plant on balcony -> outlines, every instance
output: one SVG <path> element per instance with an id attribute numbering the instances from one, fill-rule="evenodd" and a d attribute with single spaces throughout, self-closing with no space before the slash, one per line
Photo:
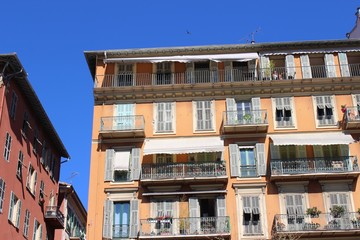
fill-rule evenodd
<path id="1" fill-rule="evenodd" d="M 339 220 L 334 220 L 336 219 L 332 220 L 331 220 L 326 227 L 328 229 L 340 229 L 341 227 Z"/>
<path id="2" fill-rule="evenodd" d="M 280 222 L 277 222 L 276 225 L 276 230 L 279 231 L 283 231 L 285 228 L 285 224 Z"/>
<path id="3" fill-rule="evenodd" d="M 352 224 L 354 228 L 360 228 L 360 217 L 356 218 L 355 218 L 351 220 Z"/>
<path id="4" fill-rule="evenodd" d="M 331 208 L 330 209 L 330 214 L 335 218 L 340 218 L 345 212 L 345 208 L 343 206 L 335 205 Z"/>
<path id="5" fill-rule="evenodd" d="M 243 117 L 244 121 L 249 122 L 250 122 L 252 118 L 251 114 L 245 114 Z"/>
<path id="6" fill-rule="evenodd" d="M 305 223 L 303 227 L 304 230 L 315 230 L 319 228 L 320 226 L 320 224 L 318 223 L 314 223 L 310 222 L 312 223 Z"/>
<path id="7" fill-rule="evenodd" d="M 346 103 L 345 105 L 341 105 L 341 112 L 344 113 L 346 112 Z"/>
<path id="8" fill-rule="evenodd" d="M 180 230 L 180 234 L 181 234 L 185 235 L 189 229 L 190 225 L 190 222 L 185 220 L 186 219 L 180 219 L 180 225 L 179 223 Z"/>
<path id="9" fill-rule="evenodd" d="M 311 218 L 318 218 L 319 216 L 320 213 L 321 215 L 321 211 L 316 208 L 318 207 L 311 207 L 313 208 L 308 208 L 306 211 L 306 213 L 308 216 L 309 214 Z"/>

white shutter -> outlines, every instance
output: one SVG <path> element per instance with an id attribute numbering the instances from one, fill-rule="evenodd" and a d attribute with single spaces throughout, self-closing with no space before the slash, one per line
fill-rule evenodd
<path id="1" fill-rule="evenodd" d="M 16 213 L 17 215 L 16 220 L 16 224 L 15 224 L 17 228 L 19 228 L 20 220 L 21 210 L 22 204 L 21 200 L 18 200 L 17 207 L 17 213 Z"/>
<path id="2" fill-rule="evenodd" d="M 286 69 L 286 78 L 289 79 L 295 79 L 295 74 L 296 74 L 295 70 L 295 66 L 294 57 L 293 55 L 287 55 L 285 59 Z"/>
<path id="3" fill-rule="evenodd" d="M 324 59 L 326 67 L 327 78 L 328 77 L 336 77 L 336 70 L 334 60 L 334 55 L 332 54 L 325 54 Z"/>
<path id="4" fill-rule="evenodd" d="M 113 161 L 115 154 L 115 153 L 114 149 L 107 149 L 106 151 L 105 166 L 104 181 L 113 181 Z"/>
<path id="5" fill-rule="evenodd" d="M 140 176 L 140 148 L 134 148 L 132 149 L 131 160 L 132 164 L 131 168 L 131 176 L 132 176 L 131 180 L 139 180 Z"/>
<path id="6" fill-rule="evenodd" d="M 260 59 L 261 73 L 261 77 L 264 81 L 266 78 L 270 78 L 271 75 L 270 62 L 269 58 L 265 56 L 261 56 Z"/>
<path id="7" fill-rule="evenodd" d="M 210 70 L 211 78 L 211 82 L 217 82 L 218 80 L 218 63 L 213 61 L 210 61 Z"/>
<path id="8" fill-rule="evenodd" d="M 253 123 L 262 123 L 262 115 L 260 109 L 261 111 L 261 102 L 259 97 L 253 97 L 255 98 L 251 98 L 252 109 L 253 113 Z"/>
<path id="9" fill-rule="evenodd" d="M 186 63 L 186 79 L 187 83 L 193 83 L 195 82 L 194 79 L 195 81 L 194 77 L 195 73 L 194 75 L 194 63 L 192 62 L 188 62 L 190 63 Z"/>
<path id="10" fill-rule="evenodd" d="M 218 232 L 224 232 L 226 229 L 226 200 L 224 196 L 218 196 L 216 200 L 216 206 L 217 216 L 216 227 Z"/>
<path id="11" fill-rule="evenodd" d="M 138 234 L 138 228 L 139 210 L 139 201 L 136 199 L 130 201 L 130 226 L 129 237 L 132 238 L 137 238 Z"/>
<path id="12" fill-rule="evenodd" d="M 310 65 L 310 61 L 308 55 L 301 55 L 300 57 L 302 69 L 302 74 L 304 79 L 308 78 L 312 78 L 312 74 Z"/>
<path id="13" fill-rule="evenodd" d="M 239 176 L 239 171 L 240 159 L 240 155 L 239 148 L 237 144 L 229 144 L 230 163 L 230 172 L 232 177 L 236 177 Z"/>
<path id="14" fill-rule="evenodd" d="M 109 200 L 105 200 L 104 205 L 104 210 L 103 229 L 103 238 L 108 239 L 112 239 L 113 218 L 113 202 Z"/>
<path id="15" fill-rule="evenodd" d="M 227 110 L 226 116 L 227 120 L 227 124 L 232 125 L 236 123 L 237 121 L 237 114 L 236 103 L 234 99 L 232 98 L 226 98 L 226 112 Z"/>
<path id="16" fill-rule="evenodd" d="M 226 82 L 230 82 L 233 81 L 233 75 L 232 62 L 230 61 L 226 61 L 225 63 L 224 61 L 225 76 L 225 80 Z"/>
<path id="17" fill-rule="evenodd" d="M 11 190 L 10 201 L 9 206 L 8 219 L 8 220 L 12 221 L 13 217 L 14 203 L 14 197 L 15 199 L 14 194 Z"/>
<path id="18" fill-rule="evenodd" d="M 348 62 L 346 53 L 338 53 L 339 63 L 340 63 L 341 75 L 343 77 L 350 77 L 350 74 Z"/>
<path id="19" fill-rule="evenodd" d="M 256 59 L 248 61 L 248 69 L 250 70 L 248 70 L 250 74 L 248 74 L 252 76 L 252 78 L 251 80 L 256 80 L 257 78 L 256 63 Z"/>
<path id="20" fill-rule="evenodd" d="M 190 234 L 194 234 L 199 232 L 200 228 L 200 221 L 199 216 L 200 218 L 200 210 L 199 206 L 198 199 L 194 197 L 190 197 L 189 200 L 189 208 L 190 226 Z"/>
<path id="21" fill-rule="evenodd" d="M 265 144 L 263 143 L 258 143 L 257 142 L 256 147 L 257 165 L 258 175 L 263 176 L 267 175 L 266 174 L 266 159 L 265 148 Z"/>

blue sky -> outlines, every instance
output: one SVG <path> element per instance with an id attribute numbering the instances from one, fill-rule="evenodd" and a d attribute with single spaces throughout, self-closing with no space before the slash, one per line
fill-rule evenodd
<path id="1" fill-rule="evenodd" d="M 220 1 L 208 0 L 184 0 L 180 1 L 162 0 L 144 0 L 132 1 L 110 0 L 64 0 L 60 1 L 38 0 L 14 0 L 1 3 L 1 15 L 0 53 L 16 52 L 29 75 L 29 79 L 38 96 L 71 157 L 70 161 L 62 165 L 61 180 L 72 183 L 86 208 L 88 187 L 93 105 L 92 89 L 93 83 L 83 53 L 88 50 L 94 50 L 203 45 L 224 44 L 239 44 L 251 41 L 251 33 L 254 33 L 256 42 L 273 42 L 313 40 L 344 39 L 346 33 L 352 29 L 355 23 L 355 13 L 360 1 L 348 0 L 304 0 L 300 1 L 278 0 L 260 0 L 256 1 L 224 0 Z"/>

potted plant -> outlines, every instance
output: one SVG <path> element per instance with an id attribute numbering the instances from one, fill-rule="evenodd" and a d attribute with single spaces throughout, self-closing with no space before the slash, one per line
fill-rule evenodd
<path id="1" fill-rule="evenodd" d="M 248 113 L 244 115 L 243 118 L 245 121 L 246 122 L 250 122 L 252 117 L 251 114 Z"/>
<path id="2" fill-rule="evenodd" d="M 341 112 L 344 113 L 346 112 L 346 103 L 345 105 L 341 105 Z"/>
<path id="3" fill-rule="evenodd" d="M 306 213 L 308 216 L 309 214 L 311 218 L 318 218 L 319 216 L 320 213 L 321 215 L 321 211 L 316 208 L 318 207 L 311 207 L 313 208 L 308 208 L 306 211 Z"/>
<path id="4" fill-rule="evenodd" d="M 330 209 L 330 214 L 335 218 L 340 218 L 345 212 L 345 208 L 343 206 L 335 205 L 331 208 Z"/>

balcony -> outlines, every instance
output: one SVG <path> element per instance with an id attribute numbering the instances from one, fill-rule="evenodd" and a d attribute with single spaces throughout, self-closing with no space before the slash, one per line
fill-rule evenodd
<path id="1" fill-rule="evenodd" d="M 223 132 L 226 133 L 250 132 L 263 132 L 267 131 L 268 127 L 267 110 L 249 110 L 245 111 L 227 111 L 223 112 Z"/>
<path id="2" fill-rule="evenodd" d="M 274 222 L 274 233 L 280 236 L 283 235 L 294 235 L 298 234 L 302 237 L 330 236 L 339 235 L 343 236 L 348 235 L 360 234 L 360 218 L 359 213 L 355 212 L 347 212 L 339 216 L 334 216 L 330 213 L 320 214 L 316 216 L 304 215 L 293 215 L 281 214 L 275 215 Z"/>
<path id="3" fill-rule="evenodd" d="M 360 127 L 360 107 L 358 106 L 353 106 L 349 107 L 346 107 L 343 120 L 344 120 L 344 125 L 346 129 L 359 129 Z"/>
<path id="4" fill-rule="evenodd" d="M 132 137 L 145 137 L 145 132 L 144 128 L 145 124 L 144 115 L 135 115 L 133 116 L 121 116 L 105 117 L 101 117 L 100 134 L 103 138 L 111 138 Z"/>
<path id="5" fill-rule="evenodd" d="M 45 216 L 45 221 L 51 226 L 55 229 L 63 229 L 64 227 L 64 216 L 62 212 L 60 210 L 58 206 L 47 206 L 44 218 Z"/>
<path id="6" fill-rule="evenodd" d="M 191 239 L 198 238 L 209 238 L 217 237 L 228 238 L 230 235 L 230 222 L 229 217 L 208 217 L 186 218 L 166 218 L 162 219 L 156 218 L 152 218 L 144 219 L 140 220 L 140 233 L 139 238 L 145 239 L 160 238 L 187 238 Z"/>
<path id="7" fill-rule="evenodd" d="M 357 157 L 355 156 L 339 156 L 341 157 L 327 158 L 308 158 L 288 159 L 284 160 L 276 159 L 272 159 L 270 164 L 271 166 L 271 179 L 274 180 L 278 179 L 305 178 L 315 178 L 343 176 L 349 176 L 356 177 L 360 174 Z"/>
<path id="8" fill-rule="evenodd" d="M 213 179 L 217 181 L 221 179 L 226 182 L 227 179 L 225 162 L 221 161 L 217 162 L 211 162 L 189 163 L 178 163 L 156 164 L 143 164 L 142 167 L 141 182 L 153 182 L 157 181 L 161 182 L 166 181 L 189 181 L 193 182 L 195 180 L 207 180 Z"/>
<path id="9" fill-rule="evenodd" d="M 130 228 L 128 224 L 114 224 L 113 227 L 113 233 L 112 237 L 115 239 L 122 238 L 128 238 L 129 236 L 129 232 Z"/>
<path id="10" fill-rule="evenodd" d="M 307 74 L 302 73 L 302 69 L 306 70 L 306 67 L 303 68 L 299 66 L 292 68 L 281 67 L 267 68 L 259 68 L 256 70 L 244 70 L 240 69 L 224 70 L 214 70 L 216 71 L 205 70 L 189 71 L 181 73 L 165 73 L 161 74 L 147 73 L 139 73 L 125 72 L 115 75 L 116 74 L 96 75 L 94 88 L 109 88 L 143 86 L 161 86 L 172 85 L 195 84 L 213 83 L 222 82 L 236 82 L 257 81 L 280 80 L 291 80 L 305 78 L 326 78 L 349 77 L 360 76 L 360 64 L 349 64 L 340 66 L 341 65 L 327 66 L 337 69 L 344 68 L 348 70 L 341 77 L 337 72 L 330 73 L 325 65 L 308 67 Z"/>

